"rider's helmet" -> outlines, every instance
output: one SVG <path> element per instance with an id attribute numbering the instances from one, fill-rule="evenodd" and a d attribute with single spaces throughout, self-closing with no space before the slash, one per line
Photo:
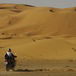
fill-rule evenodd
<path id="1" fill-rule="evenodd" d="M 13 51 L 9 48 L 8 51 L 9 52 Z"/>

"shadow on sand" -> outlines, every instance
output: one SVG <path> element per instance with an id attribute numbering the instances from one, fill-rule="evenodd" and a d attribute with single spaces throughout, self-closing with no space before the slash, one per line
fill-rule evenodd
<path id="1" fill-rule="evenodd" d="M 37 69 L 33 70 L 27 69 L 18 69 L 14 71 L 17 72 L 32 72 L 41 71 L 45 71 L 42 69 Z"/>
<path id="2" fill-rule="evenodd" d="M 19 69 L 15 70 L 15 72 L 33 72 L 35 70 L 23 69 Z"/>

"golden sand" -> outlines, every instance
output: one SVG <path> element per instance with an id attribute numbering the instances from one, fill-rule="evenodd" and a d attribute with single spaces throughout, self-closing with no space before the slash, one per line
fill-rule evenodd
<path id="1" fill-rule="evenodd" d="M 57 8 L 45 7 L 36 7 L 24 5 L 10 4 L 1 4 L 0 7 L 0 51 L 1 51 L 0 55 L 2 58 L 5 52 L 8 48 L 12 48 L 13 51 L 17 54 L 19 58 L 23 57 L 25 59 L 76 59 L 76 52 L 75 54 L 76 48 L 76 29 L 76 8 L 67 8 L 61 9 Z"/>

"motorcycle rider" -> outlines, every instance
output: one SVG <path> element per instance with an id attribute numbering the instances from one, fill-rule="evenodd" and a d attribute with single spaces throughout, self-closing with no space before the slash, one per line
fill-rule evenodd
<path id="1" fill-rule="evenodd" d="M 15 65 L 16 65 L 16 61 L 15 58 L 18 57 L 13 54 L 11 49 L 9 48 L 10 49 L 6 52 L 5 57 L 6 67 L 6 71 L 9 71 L 10 69 L 14 71 Z"/>

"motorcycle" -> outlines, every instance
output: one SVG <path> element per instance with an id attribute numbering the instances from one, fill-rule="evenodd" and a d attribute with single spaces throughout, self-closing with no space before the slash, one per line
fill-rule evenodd
<path id="1" fill-rule="evenodd" d="M 14 56 L 16 57 L 12 60 L 5 60 L 6 71 L 11 71 L 9 70 L 15 71 L 16 62 L 15 58 L 18 56 Z"/>

